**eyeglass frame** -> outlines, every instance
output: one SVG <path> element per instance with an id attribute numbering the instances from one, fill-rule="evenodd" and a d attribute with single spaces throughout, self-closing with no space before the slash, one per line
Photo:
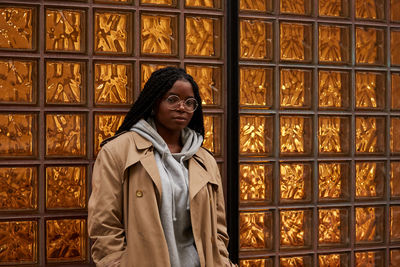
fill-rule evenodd
<path id="1" fill-rule="evenodd" d="M 198 107 L 199 105 L 197 101 L 194 97 L 190 97 L 186 99 L 181 99 L 179 96 L 175 95 L 169 95 L 168 97 L 163 100 L 164 101 L 165 101 L 169 110 L 177 110 L 182 104 L 183 102 L 183 105 L 185 112 L 190 113 L 194 113 L 194 112 Z M 189 110 L 187 109 L 188 105 L 185 103 L 190 100 L 190 101 L 194 101 L 195 105 L 195 106 L 193 110 Z M 167 99 L 171 99 L 171 97 L 174 98 L 179 99 L 179 101 L 173 104 L 169 103 Z"/>

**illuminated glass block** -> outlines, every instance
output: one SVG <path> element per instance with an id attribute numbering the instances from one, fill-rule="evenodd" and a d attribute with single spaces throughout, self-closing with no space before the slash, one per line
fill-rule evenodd
<path id="1" fill-rule="evenodd" d="M 73 208 L 80 209 L 86 207 L 86 167 L 82 166 L 46 166 L 46 209 L 66 209 Z"/>
<path id="2" fill-rule="evenodd" d="M 355 232 L 356 244 L 361 244 L 382 242 L 384 237 L 384 207 L 355 207 Z"/>
<path id="3" fill-rule="evenodd" d="M 281 69 L 280 74 L 280 108 L 311 108 L 311 94 L 312 78 L 311 80 L 312 73 L 310 70 L 292 69 Z"/>
<path id="4" fill-rule="evenodd" d="M 20 49 L 30 50 L 34 49 L 34 42 L 36 38 L 36 34 L 35 23 L 36 22 L 35 9 L 31 8 L 3 7 L 3 5 L 0 9 L 0 25 L 2 25 L 0 31 L 0 49 L 13 49 L 11 50 Z"/>
<path id="5" fill-rule="evenodd" d="M 113 136 L 121 125 L 125 117 L 125 114 L 118 114 L 110 113 L 108 114 L 95 114 L 94 140 L 94 156 L 95 154 L 96 156 L 100 149 L 100 144 L 106 139 Z"/>
<path id="6" fill-rule="evenodd" d="M 319 0 L 319 16 L 326 16 L 343 17 L 347 17 L 348 15 L 348 1 L 346 0 Z"/>
<path id="7" fill-rule="evenodd" d="M 304 267 L 309 267 L 313 266 L 313 264 L 312 257 L 308 256 L 294 256 L 292 257 L 281 257 L 279 260 L 279 266 L 282 267 L 291 267 L 295 266 Z"/>
<path id="8" fill-rule="evenodd" d="M 384 31 L 383 29 L 363 27 L 356 27 L 356 45 L 355 43 L 356 63 L 359 64 L 374 64 L 383 65 L 385 61 L 384 58 L 384 52 L 383 50 L 385 46 L 384 43 Z M 366 0 L 356 0 L 364 2 Z"/>
<path id="9" fill-rule="evenodd" d="M 243 107 L 247 107 L 251 108 L 256 107 L 271 108 L 273 103 L 272 91 L 273 85 L 273 73 L 272 69 L 266 68 L 240 67 L 240 83 L 239 87 L 240 101 L 240 105 Z"/>
<path id="10" fill-rule="evenodd" d="M 355 0 L 355 14 L 356 18 L 361 19 L 384 19 L 384 8 L 385 10 L 384 0 Z"/>
<path id="11" fill-rule="evenodd" d="M 86 219 L 58 219 L 56 220 L 46 220 L 46 255 L 47 261 L 51 262 L 74 261 L 84 261 L 87 257 L 86 252 L 87 248 L 86 235 Z"/>
<path id="12" fill-rule="evenodd" d="M 99 105 L 124 105 L 133 103 L 132 66 L 131 64 L 103 63 L 97 62 L 94 66 L 94 81 L 95 99 L 95 103 Z"/>
<path id="13" fill-rule="evenodd" d="M 400 21 L 400 13 L 396 11 L 400 10 L 400 0 L 390 0 L 390 10 L 391 20 L 394 21 Z"/>
<path id="14" fill-rule="evenodd" d="M 172 6 L 176 5 L 176 0 L 140 0 L 140 4 L 155 5 L 157 5 Z"/>
<path id="15" fill-rule="evenodd" d="M 356 162 L 355 185 L 355 194 L 357 199 L 362 200 L 370 200 L 373 198 L 383 198 L 385 179 L 385 170 L 383 162 Z"/>
<path id="16" fill-rule="evenodd" d="M 345 63 L 349 61 L 349 50 L 350 52 L 349 43 L 349 27 L 338 26 L 326 25 L 319 25 L 319 62 Z"/>
<path id="17" fill-rule="evenodd" d="M 356 141 L 355 139 L 356 152 L 357 154 L 376 153 L 383 153 L 385 148 L 385 140 L 384 136 L 385 128 L 385 118 L 381 117 L 362 117 L 356 116 L 356 127 L 355 131 Z"/>
<path id="18" fill-rule="evenodd" d="M 390 38 L 391 42 L 391 64 L 394 65 L 400 65 L 400 52 L 398 48 L 399 48 L 400 44 L 400 31 L 395 31 L 393 30 L 389 33 L 391 34 Z"/>
<path id="19" fill-rule="evenodd" d="M 385 85 L 386 75 L 382 73 L 366 72 L 356 72 L 356 87 L 355 100 L 357 109 L 383 109 L 385 106 Z"/>
<path id="20" fill-rule="evenodd" d="M 322 208 L 318 210 L 318 245 L 326 247 L 341 246 L 345 245 L 349 242 L 348 231 L 349 212 L 347 208 L 342 208 L 322 209 Z M 340 256 L 338 259 L 340 260 Z"/>
<path id="21" fill-rule="evenodd" d="M 350 266 L 349 263 L 349 256 L 346 254 L 319 254 L 318 257 L 318 266 L 321 267 L 329 267 L 336 266 L 334 267 Z"/>
<path id="22" fill-rule="evenodd" d="M 341 153 L 346 154 L 349 150 L 349 133 L 350 129 L 349 124 L 349 118 L 345 117 L 321 116 L 318 118 L 319 122 L 319 129 L 318 134 L 319 146 L 319 154 L 334 154 Z"/>
<path id="23" fill-rule="evenodd" d="M 215 155 L 221 155 L 221 150 L 222 119 L 220 115 L 214 115 L 208 114 L 203 116 L 205 132 L 204 137 L 203 146 L 210 151 Z"/>
<path id="24" fill-rule="evenodd" d="M 311 245 L 311 231 L 312 227 L 311 223 L 312 219 L 312 210 L 280 210 L 280 249 L 298 249 L 308 247 Z"/>
<path id="25" fill-rule="evenodd" d="M 240 200 L 242 203 L 249 202 L 257 201 L 270 202 L 272 201 L 272 186 L 273 166 L 270 164 L 260 164 L 253 163 L 249 164 L 240 164 L 239 170 L 240 190 Z"/>
<path id="26" fill-rule="evenodd" d="M 398 137 L 400 136 L 400 117 L 391 117 L 390 134 L 390 145 L 391 153 L 394 154 L 399 154 L 400 152 L 400 141 Z"/>
<path id="27" fill-rule="evenodd" d="M 139 89 L 143 90 L 145 84 L 150 77 L 153 72 L 162 68 L 171 66 L 176 67 L 177 67 L 176 65 L 172 64 L 159 64 L 143 63 L 145 64 L 141 64 L 141 88 Z"/>
<path id="28" fill-rule="evenodd" d="M 355 255 L 355 267 L 376 266 L 385 266 L 385 252 L 383 251 L 364 251 L 362 252 L 355 252 L 354 257 Z"/>
<path id="29" fill-rule="evenodd" d="M 391 242 L 399 241 L 400 239 L 400 206 L 391 206 L 390 209 L 390 238 Z"/>
<path id="30" fill-rule="evenodd" d="M 185 17 L 185 56 L 190 56 L 218 57 L 220 53 L 220 42 L 221 38 L 220 25 L 220 20 L 215 18 L 201 17 Z"/>
<path id="31" fill-rule="evenodd" d="M 58 51 L 81 52 L 85 50 L 85 14 L 83 11 L 71 10 L 54 10 L 46 9 L 46 51 Z"/>
<path id="32" fill-rule="evenodd" d="M 240 46 L 240 58 L 243 59 L 268 60 L 272 60 L 272 23 L 260 20 L 245 20 L 241 19 L 240 22 L 240 33 L 239 31 L 240 38 L 239 42 Z"/>
<path id="33" fill-rule="evenodd" d="M 298 155 L 311 154 L 312 150 L 311 126 L 312 122 L 310 117 L 290 116 L 280 116 L 280 150 L 281 154 L 286 155 Z"/>
<path id="34" fill-rule="evenodd" d="M 335 108 L 348 108 L 349 104 L 349 73 L 347 72 L 326 70 L 319 70 L 319 108 L 328 109 Z"/>
<path id="35" fill-rule="evenodd" d="M 395 267 L 400 265 L 400 249 L 391 249 L 390 252 L 390 267 Z"/>
<path id="36" fill-rule="evenodd" d="M 94 52 L 97 53 L 124 54 L 129 54 L 131 51 L 132 43 L 130 33 L 132 32 L 131 21 L 131 13 L 115 12 L 95 12 L 94 17 Z"/>
<path id="37" fill-rule="evenodd" d="M 177 16 L 152 15 L 148 14 L 141 14 L 141 32 L 140 45 L 142 54 L 149 54 L 176 55 L 177 53 L 178 30 L 177 27 Z"/>
<path id="38" fill-rule="evenodd" d="M 94 0 L 95 3 L 99 3 L 112 4 L 120 4 L 131 3 L 131 0 Z"/>
<path id="39" fill-rule="evenodd" d="M 38 259 L 37 251 L 38 241 L 38 226 L 36 221 L 1 221 L 0 224 L 1 249 L 0 256 L 0 265 L 9 264 L 15 266 L 16 264 L 20 264 L 37 263 Z"/>
<path id="40" fill-rule="evenodd" d="M 280 25 L 280 60 L 301 61 L 311 61 L 312 57 L 311 50 L 312 44 L 312 26 L 309 24 L 304 24 L 283 22 Z"/>
<path id="41" fill-rule="evenodd" d="M 273 1 L 269 0 L 254 0 L 250 1 L 246 0 L 240 0 L 239 5 L 240 12 L 241 11 L 249 11 L 266 12 L 270 12 L 272 11 L 272 7 Z"/>
<path id="42" fill-rule="evenodd" d="M 217 9 L 221 8 L 221 0 L 185 0 L 185 7 L 188 8 L 213 8 Z"/>
<path id="43" fill-rule="evenodd" d="M 273 214 L 269 211 L 264 212 L 241 212 L 239 216 L 239 228 L 240 226 L 239 235 L 240 250 L 251 249 L 272 249 L 272 238 Z"/>
<path id="44" fill-rule="evenodd" d="M 5 211 L 10 210 L 32 210 L 37 208 L 37 183 L 38 185 L 37 168 L 35 167 L 0 167 L 0 211 L 3 210 Z M 0 259 L 1 257 L 1 251 L 0 253 Z"/>
<path id="45" fill-rule="evenodd" d="M 400 109 L 400 100 L 399 102 L 400 96 L 400 73 L 392 73 L 391 76 L 391 108 L 394 109 Z"/>
<path id="46" fill-rule="evenodd" d="M 273 125 L 273 116 L 251 116 L 240 116 L 240 131 L 239 135 L 240 141 L 239 152 L 243 155 L 265 155 L 273 153 L 272 149 Z"/>
<path id="47" fill-rule="evenodd" d="M 36 153 L 36 122 L 37 118 L 36 114 L 8 113 L 0 113 L 0 135 L 0 157 L 16 157 L 21 156 L 25 157 L 34 156 Z"/>
<path id="48" fill-rule="evenodd" d="M 319 201 L 341 200 L 347 200 L 349 196 L 349 163 L 329 162 L 320 162 L 318 166 L 319 174 L 318 183 Z"/>
<path id="49" fill-rule="evenodd" d="M 280 163 L 280 202 L 310 201 L 311 199 L 311 164 L 285 163 Z"/>
<path id="50" fill-rule="evenodd" d="M 392 163 L 391 161 L 391 165 L 390 170 L 391 168 L 390 177 L 390 188 L 391 194 L 390 192 L 391 198 L 400 198 L 400 161 L 393 161 Z"/>
<path id="51" fill-rule="evenodd" d="M 281 13 L 292 14 L 309 15 L 311 12 L 311 1 L 309 0 L 280 0 L 280 11 Z"/>
<path id="52" fill-rule="evenodd" d="M 46 156 L 71 157 L 81 157 L 86 156 L 86 119 L 84 114 L 70 114 L 46 114 Z"/>
<path id="53" fill-rule="evenodd" d="M 272 267 L 273 265 L 273 260 L 270 258 L 264 258 L 262 259 L 252 259 L 240 260 L 240 266 L 243 267 Z"/>
<path id="54" fill-rule="evenodd" d="M 221 67 L 217 66 L 187 65 L 186 68 L 186 72 L 193 77 L 197 84 L 199 88 L 200 94 L 202 101 L 202 105 L 214 105 L 219 106 L 221 105 L 222 85 L 222 71 Z"/>

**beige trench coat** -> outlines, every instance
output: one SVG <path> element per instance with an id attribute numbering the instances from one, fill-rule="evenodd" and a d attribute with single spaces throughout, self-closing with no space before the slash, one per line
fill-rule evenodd
<path id="1" fill-rule="evenodd" d="M 153 144 L 135 132 L 125 132 L 104 145 L 99 153 L 93 170 L 92 191 L 88 206 L 88 227 L 89 235 L 93 242 L 91 251 L 93 259 L 97 266 L 108 266 L 113 262 L 120 262 L 121 267 L 129 266 L 154 267 L 170 266 L 168 250 L 161 223 L 159 212 L 162 191 L 160 178 L 153 151 Z M 218 168 L 214 158 L 205 149 L 201 148 L 189 161 L 189 183 L 190 213 L 194 238 L 202 267 L 223 266 L 234 266 L 229 260 L 227 251 L 228 237 L 226 228 L 223 190 Z"/>

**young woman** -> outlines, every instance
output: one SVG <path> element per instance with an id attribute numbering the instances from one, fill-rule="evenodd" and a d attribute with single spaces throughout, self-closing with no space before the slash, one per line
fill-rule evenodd
<path id="1" fill-rule="evenodd" d="M 220 175 L 215 159 L 207 150 L 201 147 L 204 135 L 204 128 L 201 101 L 198 87 L 191 76 L 182 69 L 167 67 L 154 72 L 149 79 L 139 97 L 126 116 L 124 122 L 113 137 L 105 141 L 99 153 L 93 170 L 92 189 L 88 207 L 88 224 L 89 234 L 93 242 L 91 253 L 96 266 L 185 267 L 193 267 L 232 266 L 227 253 L 228 236 L 226 229 L 223 191 Z"/>

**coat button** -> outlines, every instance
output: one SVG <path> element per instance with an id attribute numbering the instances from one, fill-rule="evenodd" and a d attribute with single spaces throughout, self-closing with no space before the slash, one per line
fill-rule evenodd
<path id="1" fill-rule="evenodd" d="M 141 190 L 137 190 L 136 192 L 136 196 L 139 197 L 143 197 L 143 192 Z"/>

